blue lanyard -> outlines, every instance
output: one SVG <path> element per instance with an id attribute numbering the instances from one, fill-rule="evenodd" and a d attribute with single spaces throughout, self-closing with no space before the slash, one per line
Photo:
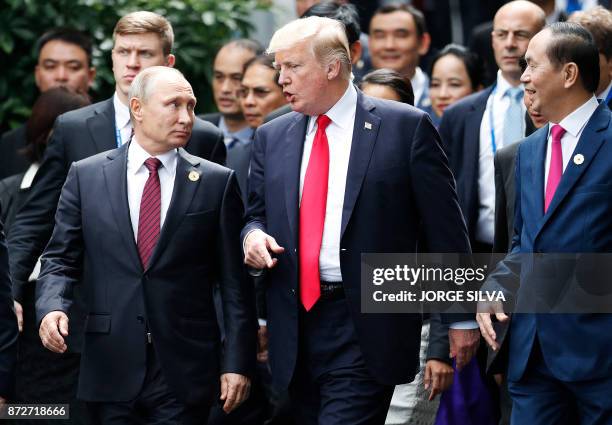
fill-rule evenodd
<path id="1" fill-rule="evenodd" d="M 602 102 L 605 103 L 607 106 L 608 104 L 612 98 L 612 88 L 611 88 L 608 93 L 605 100 Z"/>
<path id="2" fill-rule="evenodd" d="M 494 125 L 494 111 L 493 113 L 494 105 L 494 97 L 496 93 L 497 87 L 496 83 L 495 83 L 492 90 L 491 94 L 489 97 L 490 100 L 489 115 L 490 130 L 491 144 L 493 155 L 495 155 L 496 151 L 496 141 Z"/>
<path id="3" fill-rule="evenodd" d="M 118 148 L 122 146 L 122 140 L 120 128 L 119 130 L 116 125 L 115 123 L 116 135 L 116 143 Z"/>

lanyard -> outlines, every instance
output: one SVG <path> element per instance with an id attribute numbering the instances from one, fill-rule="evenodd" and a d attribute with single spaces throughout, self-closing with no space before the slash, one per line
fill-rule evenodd
<path id="1" fill-rule="evenodd" d="M 497 89 L 497 84 L 495 83 L 492 90 L 491 94 L 489 97 L 490 101 L 489 114 L 490 134 L 491 140 L 491 144 L 493 155 L 495 155 L 496 151 L 496 141 L 494 125 L 494 99 Z"/>
<path id="2" fill-rule="evenodd" d="M 612 98 L 612 89 L 611 87 L 607 95 L 605 100 L 602 102 L 605 103 L 607 106 L 608 104 Z"/>
<path id="3" fill-rule="evenodd" d="M 121 132 L 119 128 L 115 125 L 116 134 L 116 143 L 118 148 L 122 146 L 122 141 Z"/>

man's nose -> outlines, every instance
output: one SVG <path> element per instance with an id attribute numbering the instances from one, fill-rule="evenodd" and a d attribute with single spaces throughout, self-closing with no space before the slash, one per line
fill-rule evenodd
<path id="1" fill-rule="evenodd" d="M 138 54 L 136 51 L 132 51 L 129 55 L 128 60 L 128 66 L 133 68 L 137 68 L 140 67 L 140 63 L 139 59 Z"/>
<path id="2" fill-rule="evenodd" d="M 62 82 L 66 82 L 68 79 L 68 71 L 65 66 L 61 65 L 57 68 L 55 76 L 56 81 Z"/>

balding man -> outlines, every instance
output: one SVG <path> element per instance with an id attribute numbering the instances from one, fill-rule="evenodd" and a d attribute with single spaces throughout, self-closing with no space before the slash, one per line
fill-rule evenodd
<path id="1" fill-rule="evenodd" d="M 545 14 L 539 6 L 524 0 L 518 0 L 509 3 L 500 8 L 495 16 L 492 37 L 492 43 L 497 64 L 499 68 L 495 84 L 482 91 L 465 98 L 448 108 L 445 112 L 439 128 L 457 184 L 457 191 L 460 203 L 467 225 L 473 252 L 491 252 L 494 236 L 495 189 L 494 184 L 494 156 L 497 150 L 516 142 L 524 137 L 527 128 L 525 107 L 523 101 L 523 88 L 520 82 L 521 68 L 518 61 L 524 55 L 531 37 L 545 26 Z"/>
<path id="2" fill-rule="evenodd" d="M 247 398 L 249 387 L 248 376 L 255 358 L 255 322 L 252 286 L 245 279 L 238 242 L 243 208 L 238 185 L 233 171 L 189 154 L 183 149 L 193 132 L 195 100 L 191 86 L 180 72 L 168 67 L 155 66 L 140 72 L 132 83 L 127 96 L 134 133 L 132 140 L 117 149 L 74 163 L 71 167 L 59 201 L 54 232 L 42 258 L 42 270 L 38 283 L 37 312 L 43 344 L 52 351 L 62 353 L 68 349 L 65 338 L 70 333 L 67 312 L 73 302 L 73 289 L 82 276 L 87 316 L 77 397 L 87 401 L 98 423 L 133 423 L 138 419 L 147 423 L 180 424 L 200 424 L 205 422 L 210 405 L 219 394 L 219 373 L 221 396 L 227 413 Z M 226 323 L 224 360 L 219 359 L 220 341 L 212 294 L 214 281 L 219 281 Z"/>
<path id="3" fill-rule="evenodd" d="M 342 24 L 334 19 L 313 16 L 292 22 L 275 32 L 268 48 L 280 72 L 279 81 L 293 110 L 256 130 L 252 159 L 246 225 L 242 233 L 246 264 L 256 269 L 267 269 L 264 282 L 267 289 L 270 363 L 276 385 L 288 389 L 298 411 L 297 420 L 305 424 L 384 424 L 394 385 L 412 381 L 417 371 L 421 329 L 421 315 L 379 315 L 361 313 L 361 252 L 415 252 L 418 235 L 425 235 L 425 245 L 434 252 L 468 252 L 470 248 L 465 227 L 457 202 L 454 184 L 437 134 L 427 114 L 405 104 L 371 98 L 358 91 L 350 81 L 351 69 L 348 41 Z M 463 362 L 473 352 L 479 336 L 478 330 L 459 330 L 463 344 L 451 343 L 451 348 Z"/>

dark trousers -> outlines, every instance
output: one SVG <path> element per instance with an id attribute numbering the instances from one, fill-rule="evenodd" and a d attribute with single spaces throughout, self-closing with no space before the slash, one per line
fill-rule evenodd
<path id="1" fill-rule="evenodd" d="M 536 425 L 612 425 L 612 377 L 596 380 L 577 382 L 564 382 L 556 379 L 546 365 L 536 338 L 527 368 L 521 379 L 516 382 L 508 382 L 508 389 L 513 401 L 513 407 L 511 421 L 512 425 L 521 425 L 525 424 Z"/>
<path id="2" fill-rule="evenodd" d="M 295 375 L 290 388 L 290 394 L 294 408 L 297 423 L 307 425 L 335 425 L 384 424 L 394 387 L 380 384 L 371 375 L 364 362 L 346 300 L 342 298 L 335 300 L 319 300 L 309 312 L 302 311 L 300 317 L 300 335 L 298 360 Z"/>
<path id="3" fill-rule="evenodd" d="M 94 402 L 87 403 L 95 424 L 106 425 L 199 425 L 205 424 L 209 413 L 210 404 L 206 403 L 199 405 L 188 406 L 178 401 L 166 383 L 158 360 L 152 344 L 148 344 L 147 355 L 147 369 L 143 386 L 136 399 L 129 402 L 102 403 Z"/>

